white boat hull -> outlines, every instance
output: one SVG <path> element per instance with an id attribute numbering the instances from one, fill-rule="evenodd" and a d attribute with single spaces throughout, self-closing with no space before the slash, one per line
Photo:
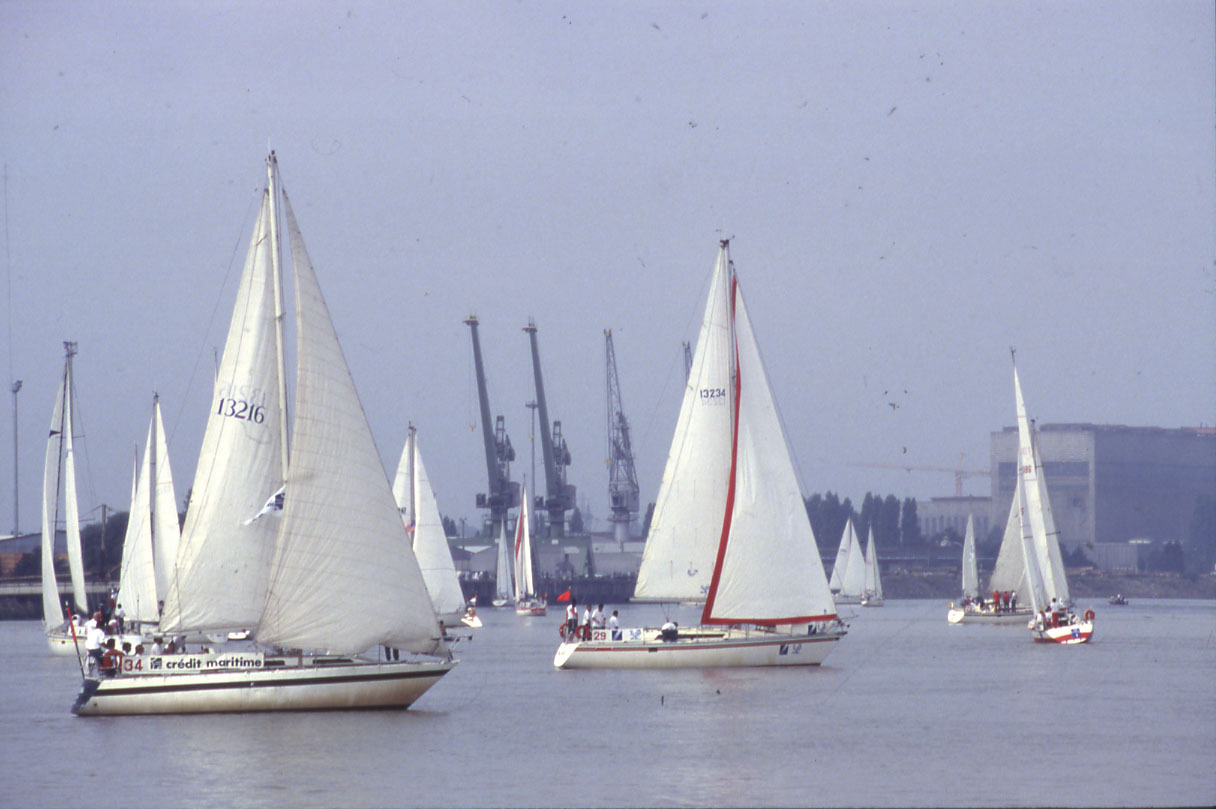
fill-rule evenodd
<path id="1" fill-rule="evenodd" d="M 47 640 L 50 651 L 54 656 L 81 657 L 85 655 L 85 637 L 86 629 L 78 628 L 74 639 L 71 631 L 64 628 L 58 628 L 47 631 Z M 147 642 L 143 636 L 138 634 L 125 634 L 117 636 L 107 636 L 116 638 L 118 648 L 122 649 L 123 643 L 130 643 L 133 648 L 138 644 Z"/>
<path id="2" fill-rule="evenodd" d="M 542 602 L 521 602 L 516 605 L 515 611 L 517 615 L 528 616 L 545 616 L 547 613 L 547 606 Z"/>
<path id="3" fill-rule="evenodd" d="M 1094 620 L 1090 615 L 1084 619 L 1058 626 L 1043 626 L 1039 622 L 1031 621 L 1029 627 L 1035 642 L 1052 643 L 1067 645 L 1073 645 L 1088 642 L 1092 637 L 1094 630 Z"/>
<path id="4" fill-rule="evenodd" d="M 79 716 L 354 709 L 406 709 L 456 665 L 456 661 L 414 662 L 380 662 L 356 661 L 298 665 L 250 670 L 228 670 L 198 673 L 123 675 L 110 678 L 86 679 L 72 711 Z"/>
<path id="5" fill-rule="evenodd" d="M 863 598 L 860 603 L 861 606 L 866 607 L 883 607 L 886 601 L 882 598 Z"/>
<path id="6" fill-rule="evenodd" d="M 681 637 L 673 642 L 660 639 L 657 629 L 642 630 L 642 640 L 618 640 L 598 639 L 561 643 L 554 660 L 555 667 L 563 669 L 594 668 L 634 669 L 641 668 L 696 668 L 821 665 L 845 631 L 833 631 L 813 634 L 699 627 L 689 631 L 681 630 Z"/>
<path id="7" fill-rule="evenodd" d="M 953 624 L 962 623 L 993 624 L 1020 625 L 1025 624 L 1032 616 L 1032 611 L 1028 609 L 996 613 L 990 611 L 977 611 L 963 608 L 951 607 L 948 611 L 947 618 L 948 622 Z"/>

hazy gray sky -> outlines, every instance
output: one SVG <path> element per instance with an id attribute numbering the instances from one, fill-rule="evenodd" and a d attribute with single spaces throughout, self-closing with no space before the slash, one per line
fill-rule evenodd
<path id="1" fill-rule="evenodd" d="M 133 446 L 144 439 L 153 391 L 161 393 L 179 498 L 190 486 L 209 402 L 214 351 L 222 345 L 269 143 L 274 149 L 389 474 L 413 420 L 444 513 L 477 521 L 473 498 L 486 484 L 466 315 L 479 314 L 493 413 L 502 413 L 519 456 L 513 477 L 528 472 L 532 372 L 524 324 L 535 316 L 551 417 L 561 420 L 573 456 L 570 477 L 596 517 L 607 516 L 604 328 L 612 328 L 644 501 L 654 500 L 678 408 L 684 340 L 694 340 L 718 238 L 728 236 L 807 493 L 832 490 L 859 500 L 867 490 L 921 497 L 953 493 L 951 474 L 884 470 L 857 464 L 989 467 L 989 433 L 1015 421 L 1008 347 L 1015 344 L 1029 410 L 1043 423 L 1086 422 L 1174 427 L 1216 422 L 1216 168 L 1212 2 L 661 3 L 423 2 L 0 2 L 0 158 L 5 163 L 6 376 L 19 380 L 20 528 L 37 531 L 44 444 L 66 339 L 79 341 L 76 374 L 88 464 L 81 468 L 82 509 L 128 506 Z M 12 529 L 11 409 L 6 405 L 0 464 L 0 534 Z M 986 494 L 987 479 L 973 478 L 967 491 Z"/>

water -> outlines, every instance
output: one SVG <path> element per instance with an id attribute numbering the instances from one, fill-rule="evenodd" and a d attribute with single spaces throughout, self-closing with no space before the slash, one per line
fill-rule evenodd
<path id="1" fill-rule="evenodd" d="M 1124 608 L 1099 604 L 1097 634 L 1092 643 L 1070 648 L 1033 644 L 1022 627 L 949 626 L 940 601 L 888 601 L 884 609 L 854 609 L 850 632 L 821 668 L 562 673 L 551 668 L 560 617 L 524 618 L 487 608 L 474 640 L 457 645 L 461 664 L 408 711 L 75 719 L 68 711 L 80 679 L 73 660 L 48 656 L 37 622 L 0 622 L 4 674 L 0 688 L 0 791 L 5 806 L 90 805 L 101 800 L 122 806 L 760 806 L 1137 805 L 1216 804 L 1216 601 L 1139 600 Z M 625 624 L 653 623 L 662 613 L 657 606 L 625 606 Z M 681 624 L 695 623 L 694 611 L 676 613 Z"/>

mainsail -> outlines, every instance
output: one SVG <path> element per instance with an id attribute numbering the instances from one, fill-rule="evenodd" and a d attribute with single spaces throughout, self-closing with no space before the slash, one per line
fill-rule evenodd
<path id="1" fill-rule="evenodd" d="M 876 552 L 874 532 L 872 525 L 869 530 L 867 549 L 865 557 L 865 569 L 864 574 L 865 580 L 863 590 L 864 596 L 868 598 L 881 601 L 883 597 L 881 578 Z"/>
<path id="2" fill-rule="evenodd" d="M 58 627 L 66 619 L 60 600 L 54 567 L 54 553 L 60 505 L 64 516 L 65 535 L 75 611 L 87 612 L 87 606 L 76 489 L 72 405 L 74 396 L 72 377 L 72 358 L 76 352 L 76 343 L 65 342 L 65 366 L 52 415 L 45 456 L 42 510 L 42 588 L 44 623 L 46 628 Z"/>
<path id="3" fill-rule="evenodd" d="M 962 559 L 962 589 L 963 595 L 973 600 L 978 598 L 979 592 L 978 568 L 975 545 L 974 524 L 973 516 L 969 514 L 965 534 Z"/>
<path id="4" fill-rule="evenodd" d="M 517 520 L 514 545 L 515 598 L 517 603 L 535 597 L 535 586 L 533 578 L 532 552 L 530 534 L 530 510 L 528 506 L 526 481 L 521 490 L 520 512 Z"/>

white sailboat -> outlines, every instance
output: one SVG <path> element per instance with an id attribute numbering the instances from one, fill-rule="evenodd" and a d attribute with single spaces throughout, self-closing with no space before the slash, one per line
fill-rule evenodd
<path id="1" fill-rule="evenodd" d="M 120 569 L 117 603 L 123 607 L 128 623 L 138 627 L 154 627 L 160 621 L 160 605 L 168 591 L 180 537 L 176 498 L 158 396 L 154 396 L 143 461 L 134 482 Z"/>
<path id="2" fill-rule="evenodd" d="M 622 629 L 618 641 L 606 630 L 593 630 L 591 640 L 562 642 L 553 661 L 557 668 L 665 668 L 820 664 L 844 633 L 822 567 L 789 450 L 729 253 L 728 241 L 721 242 L 699 337 L 636 584 L 634 601 L 702 602 L 701 626 L 665 632 L 655 628 Z"/>
<path id="3" fill-rule="evenodd" d="M 43 621 L 49 648 L 54 655 L 76 656 L 84 646 L 84 625 L 79 616 L 88 614 L 75 478 L 75 455 L 73 439 L 73 415 L 74 391 L 72 379 L 72 360 L 76 352 L 76 342 L 65 342 L 65 365 L 53 410 L 45 456 L 42 511 L 41 562 Z M 61 505 L 63 516 L 72 590 L 69 602 L 61 601 L 54 566 L 55 541 Z"/>
<path id="4" fill-rule="evenodd" d="M 521 492 L 520 511 L 517 519 L 514 546 L 515 606 L 516 614 L 530 616 L 545 616 L 547 609 L 545 601 L 537 596 L 535 588 L 531 545 L 530 512 L 525 481 Z"/>
<path id="5" fill-rule="evenodd" d="M 514 604 L 514 555 L 507 534 L 506 521 L 504 517 L 501 528 L 498 544 L 495 591 L 495 597 L 491 600 L 494 607 L 506 607 Z"/>
<path id="6" fill-rule="evenodd" d="M 950 602 L 947 617 L 949 623 L 972 623 L 1017 625 L 1025 622 L 1032 614 L 1023 596 L 1022 606 L 1018 606 L 1018 593 L 1026 593 L 1025 567 L 1022 559 L 1021 540 L 1021 525 L 1019 520 L 1018 497 L 1015 492 L 997 560 L 986 591 L 981 592 L 978 585 L 978 571 L 976 566 L 973 521 L 969 518 L 963 553 L 963 596 L 958 603 Z M 984 592 L 993 594 L 991 600 L 984 598 Z M 1005 604 L 1004 594 L 1009 594 L 1009 606 Z"/>
<path id="7" fill-rule="evenodd" d="M 440 637 L 435 613 L 287 197 L 279 187 L 274 153 L 267 160 L 268 182 L 248 254 L 216 384 L 187 517 L 161 623 L 166 634 L 250 629 L 254 644 L 191 654 L 126 657 L 118 677 L 87 677 L 72 711 L 81 715 L 408 707 L 456 664 Z M 297 375 L 292 447 L 288 448 L 277 206 L 281 200 L 290 241 L 296 296 Z M 393 661 L 373 659 L 371 652 L 383 647 Z"/>
<path id="8" fill-rule="evenodd" d="M 1047 490 L 1033 425 L 1028 418 L 1015 365 L 1014 376 L 1019 438 L 1017 506 L 1021 532 L 1021 546 L 1031 610 L 1034 617 L 1028 622 L 1034 641 L 1072 645 L 1087 642 L 1092 636 L 1094 629 L 1094 613 L 1091 608 L 1080 618 L 1071 610 L 1071 600 Z"/>
<path id="9" fill-rule="evenodd" d="M 865 558 L 851 516 L 846 522 L 829 582 L 829 586 L 837 604 L 856 604 L 860 603 L 865 584 Z"/>
<path id="10" fill-rule="evenodd" d="M 468 611 L 452 557 L 435 494 L 423 463 L 414 426 L 410 424 L 406 443 L 399 462 L 393 486 L 393 492 L 408 534 L 412 537 L 412 549 L 419 565 L 438 618 L 446 627 L 461 623 L 474 628 L 482 625 L 475 613 Z"/>
<path id="11" fill-rule="evenodd" d="M 883 606 L 885 602 L 882 588 L 880 572 L 876 552 L 874 532 L 872 525 L 869 530 L 868 542 L 865 557 L 864 583 L 863 592 L 860 602 L 863 607 L 876 607 Z"/>

